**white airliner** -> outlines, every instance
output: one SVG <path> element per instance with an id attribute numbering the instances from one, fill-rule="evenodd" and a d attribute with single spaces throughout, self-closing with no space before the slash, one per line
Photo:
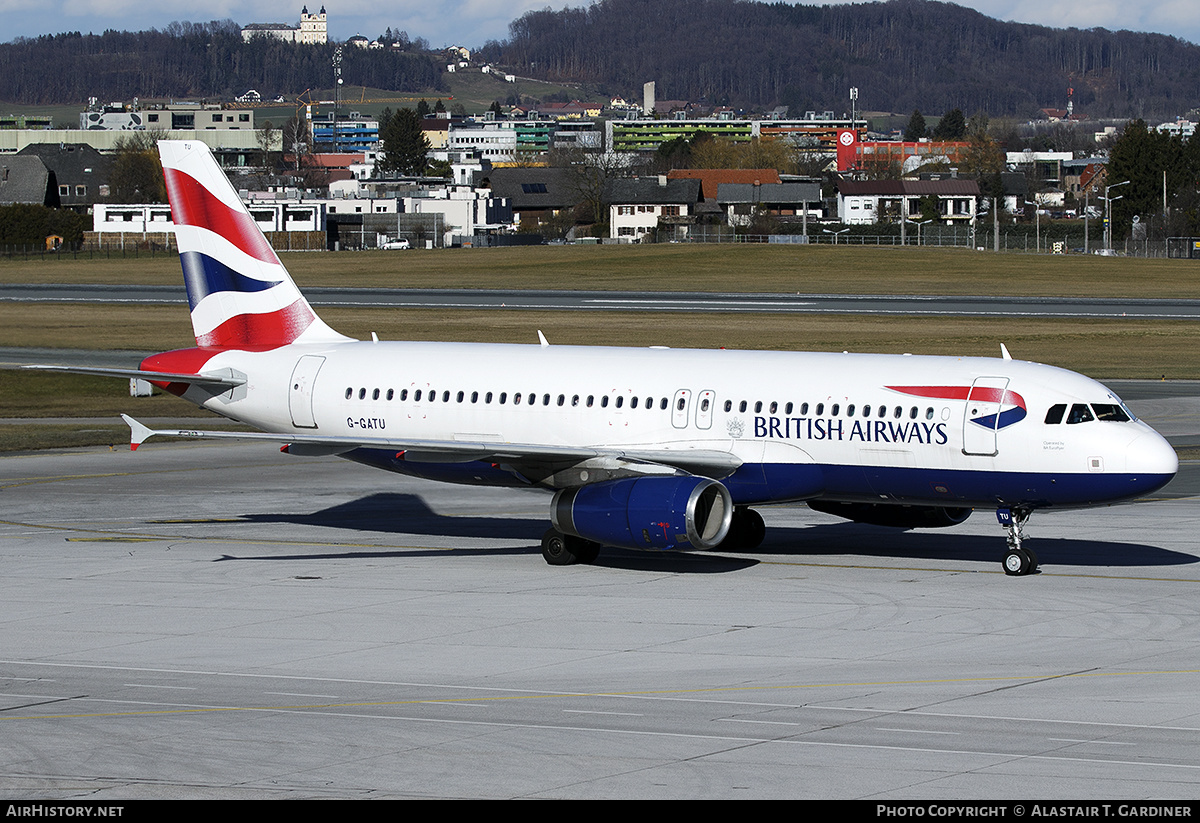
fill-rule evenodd
<path id="1" fill-rule="evenodd" d="M 1145 495 L 1167 484 L 1178 468 L 1172 447 L 1099 382 L 1059 368 L 1002 358 L 582 347 L 539 344 L 522 345 L 357 341 L 337 333 L 316 317 L 203 143 L 166 140 L 159 144 L 198 346 L 148 357 L 138 370 L 81 370 L 146 379 L 207 409 L 263 430 L 252 434 L 149 429 L 128 416 L 133 448 L 152 435 L 273 440 L 293 455 L 335 455 L 376 467 L 434 480 L 481 485 L 540 487 L 554 492 L 542 554 L 551 565 L 593 561 L 602 546 L 652 550 L 734 549 L 757 546 L 764 536 L 764 522 L 751 505 L 804 500 L 811 508 L 866 523 L 910 528 L 955 525 L 977 508 L 992 509 L 1009 532 L 1002 565 L 1008 574 L 1028 574 L 1039 562 L 1023 541 L 1023 524 L 1035 509 L 1092 507 Z"/>

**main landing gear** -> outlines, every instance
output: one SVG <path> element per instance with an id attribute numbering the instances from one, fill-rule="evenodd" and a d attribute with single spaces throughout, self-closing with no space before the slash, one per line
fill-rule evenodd
<path id="1" fill-rule="evenodd" d="M 749 550 L 756 548 L 760 545 L 765 537 L 766 529 L 762 516 L 756 511 L 745 507 L 738 507 L 734 509 L 729 530 L 724 540 L 716 547 L 715 551 L 726 551 Z"/>
<path id="2" fill-rule="evenodd" d="M 595 562 L 599 554 L 601 548 L 600 544 L 572 535 L 564 534 L 552 528 L 545 533 L 542 539 L 542 551 L 545 561 L 551 565 L 562 566 L 580 563 L 589 564 Z"/>
<path id="3" fill-rule="evenodd" d="M 999 524 L 1008 531 L 1007 546 L 1003 560 L 1003 567 L 1006 574 L 1014 576 L 1031 574 L 1037 570 L 1039 563 L 1036 554 L 1023 543 L 1025 536 L 1023 528 L 1032 513 L 1027 509 L 1011 509 L 1003 508 L 996 511 Z"/>

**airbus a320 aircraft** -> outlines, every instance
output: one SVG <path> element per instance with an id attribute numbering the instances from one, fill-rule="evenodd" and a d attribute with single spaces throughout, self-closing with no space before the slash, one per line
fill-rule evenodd
<path id="1" fill-rule="evenodd" d="M 355 341 L 332 330 L 313 313 L 204 143 L 166 140 L 159 145 L 190 305 L 197 347 L 149 356 L 138 370 L 74 370 L 146 379 L 185 399 L 263 431 L 250 434 L 181 430 L 153 431 L 129 417 L 133 448 L 152 435 L 273 440 L 292 455 L 335 455 L 375 467 L 434 480 L 483 485 L 538 487 L 554 492 L 542 552 L 555 565 L 594 561 L 602 546 L 650 550 L 736 549 L 758 546 L 766 529 L 752 506 L 790 500 L 859 522 L 908 528 L 956 525 L 978 508 L 994 510 L 1008 533 L 1002 567 L 1013 576 L 1032 572 L 1039 562 L 1023 540 L 1024 523 L 1035 509 L 1097 506 L 1144 495 L 1166 485 L 1178 468 L 1172 447 L 1099 382 L 1059 368 L 1002 358 L 582 347 L 541 344 L 521 345 Z"/>

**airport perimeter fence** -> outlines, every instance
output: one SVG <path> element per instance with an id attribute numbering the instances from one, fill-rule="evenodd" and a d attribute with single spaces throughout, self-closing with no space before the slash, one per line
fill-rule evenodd
<path id="1" fill-rule="evenodd" d="M 801 244 L 818 245 L 955 247 L 988 251 L 1037 254 L 1104 254 L 1106 250 L 1101 234 L 1094 230 L 1085 238 L 1083 230 L 1065 231 L 1019 226 L 1002 229 L 997 244 L 995 231 L 961 226 L 924 226 L 920 232 L 910 228 L 902 239 L 898 230 L 890 233 L 873 232 L 877 227 L 842 229 L 825 229 L 817 225 L 811 227 L 807 236 L 800 234 L 744 234 L 725 227 L 693 226 L 685 237 L 676 233 L 673 227 L 662 230 L 656 242 Z M 1113 242 L 1111 255 L 1159 258 L 1200 256 L 1200 247 L 1193 248 L 1190 238 L 1172 238 L 1168 240 L 1127 239 Z"/>
<path id="2" fill-rule="evenodd" d="M 171 247 L 154 246 L 146 247 L 132 244 L 124 248 L 116 246 L 68 248 L 64 246 L 54 250 L 46 250 L 42 245 L 19 245 L 0 246 L 0 259 L 25 261 L 38 260 L 43 261 L 93 259 L 136 259 L 142 257 L 178 257 L 178 251 Z"/>
<path id="3" fill-rule="evenodd" d="M 1086 244 L 1082 233 L 1040 236 L 1035 233 L 1002 231 L 998 250 L 1004 252 L 1038 254 L 1090 254 L 1152 258 L 1200 259 L 1200 238 L 1179 237 L 1162 240 L 1129 239 L 1114 242 L 1111 250 L 1106 249 L 1101 239 L 1093 237 Z M 787 244 L 802 245 L 901 246 L 899 234 L 842 233 L 757 235 L 739 234 L 725 227 L 695 227 L 685 236 L 664 233 L 654 242 Z M 73 249 L 63 246 L 53 251 L 34 244 L 0 246 L 0 260 L 41 261 L 92 259 L 130 259 L 179 256 L 176 248 L 155 243 L 85 244 Z M 996 248 L 993 232 L 954 227 L 939 227 L 940 231 L 923 231 L 921 235 L 907 234 L 902 245 L 910 247 L 954 247 L 990 251 Z M 272 240 L 281 241 L 275 247 L 277 251 L 324 251 L 327 247 L 317 242 L 316 232 L 281 232 Z M 525 235 L 519 243 L 507 243 L 494 236 L 470 238 L 478 248 L 514 245 L 533 245 Z M 597 244 L 625 244 L 615 239 L 588 239 Z"/>

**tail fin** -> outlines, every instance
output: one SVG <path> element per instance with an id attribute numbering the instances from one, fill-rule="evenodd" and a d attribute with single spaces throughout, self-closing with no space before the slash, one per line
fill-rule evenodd
<path id="1" fill-rule="evenodd" d="M 223 348 L 271 348 L 299 342 L 335 342 L 349 339 L 332 330 L 318 318 L 300 292 L 205 144 L 197 141 L 162 141 L 158 144 L 187 291 L 197 346 Z"/>

